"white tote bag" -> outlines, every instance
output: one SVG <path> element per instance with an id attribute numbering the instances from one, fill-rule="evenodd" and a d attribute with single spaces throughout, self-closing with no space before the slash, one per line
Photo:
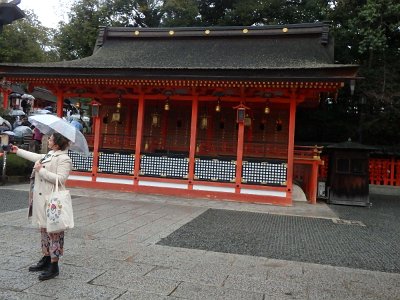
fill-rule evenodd
<path id="1" fill-rule="evenodd" d="M 73 211 L 71 197 L 69 190 L 59 190 L 58 185 L 59 184 L 58 175 L 57 177 L 55 187 L 50 197 L 46 208 L 47 224 L 47 232 L 50 233 L 60 232 L 70 228 L 74 227 Z"/>

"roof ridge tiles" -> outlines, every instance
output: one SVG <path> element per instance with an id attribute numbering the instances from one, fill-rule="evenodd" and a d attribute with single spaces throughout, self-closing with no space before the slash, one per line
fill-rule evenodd
<path id="1" fill-rule="evenodd" d="M 307 23 L 297 24 L 275 25 L 251 26 L 227 26 L 205 27 L 154 27 L 150 28 L 128 27 L 109 27 L 101 26 L 99 31 L 103 34 L 103 38 L 155 38 L 182 37 L 225 37 L 240 36 L 257 36 L 296 35 L 302 35 L 317 34 L 326 40 L 329 30 L 329 22 L 319 22 L 317 23 Z"/>

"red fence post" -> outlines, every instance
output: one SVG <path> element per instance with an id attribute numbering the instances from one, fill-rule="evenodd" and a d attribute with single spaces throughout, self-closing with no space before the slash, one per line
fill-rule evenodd
<path id="1" fill-rule="evenodd" d="M 394 175 L 395 171 L 394 173 L 395 168 L 393 167 L 395 167 L 395 163 L 394 158 L 391 159 L 390 168 L 391 166 L 390 171 L 390 185 L 394 186 L 395 184 L 394 177 L 395 173 Z"/>

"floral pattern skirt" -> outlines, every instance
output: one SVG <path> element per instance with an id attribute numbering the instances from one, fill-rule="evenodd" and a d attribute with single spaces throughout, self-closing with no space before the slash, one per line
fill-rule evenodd
<path id="1" fill-rule="evenodd" d="M 63 255 L 64 245 L 64 231 L 56 233 L 48 233 L 45 227 L 40 229 L 41 233 L 41 246 L 42 252 L 44 256 L 49 256 L 53 259 L 57 259 L 57 260 Z"/>

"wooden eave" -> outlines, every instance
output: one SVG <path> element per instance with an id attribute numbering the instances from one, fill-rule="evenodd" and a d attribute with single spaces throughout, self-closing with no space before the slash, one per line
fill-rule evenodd
<path id="1" fill-rule="evenodd" d="M 308 81 L 342 81 L 348 79 L 355 79 L 358 66 L 350 65 L 336 65 L 327 67 L 315 68 L 285 69 L 271 69 L 257 70 L 249 69 L 245 70 L 239 69 L 230 70 L 194 69 L 181 70 L 167 69 L 110 69 L 60 68 L 22 67 L 3 66 L 0 66 L 0 76 L 6 77 L 9 80 L 14 80 L 25 79 L 29 81 L 42 78 L 57 79 L 61 80 L 71 78 L 82 78 L 105 79 L 116 80 L 120 79 L 131 80 L 206 80 L 219 81 L 223 80 L 246 81 L 252 80 L 261 81 L 287 81 L 291 82 Z"/>

